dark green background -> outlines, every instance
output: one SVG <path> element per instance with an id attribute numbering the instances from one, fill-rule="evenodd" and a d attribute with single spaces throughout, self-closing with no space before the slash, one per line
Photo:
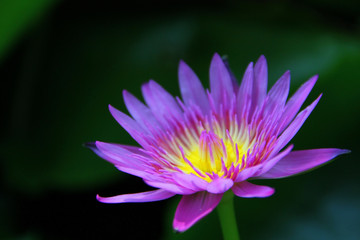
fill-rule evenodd
<path id="1" fill-rule="evenodd" d="M 293 141 L 296 149 L 334 147 L 351 149 L 352 153 L 310 173 L 282 180 L 266 180 L 259 182 L 276 188 L 275 196 L 265 199 L 235 199 L 239 230 L 243 239 L 302 239 L 360 239 L 360 204 L 359 151 L 360 27 L 359 6 L 352 0 L 332 2 L 322 0 L 297 2 L 277 1 L 241 1 L 209 2 L 179 1 L 171 3 L 163 1 L 135 2 L 128 6 L 102 1 L 2 0 L 0 4 L 0 68 L 2 107 L 0 174 L 0 239 L 107 239 L 111 237 L 125 239 L 221 239 L 221 231 L 215 211 L 184 234 L 174 234 L 171 225 L 178 197 L 165 201 L 150 203 L 107 205 L 97 202 L 94 196 L 98 193 L 104 196 L 150 190 L 142 180 L 119 172 L 112 166 L 81 145 L 86 142 L 97 140 L 130 144 L 135 144 L 128 134 L 112 119 L 107 108 L 108 103 L 126 112 L 121 94 L 124 88 L 141 98 L 140 85 L 152 78 L 175 95 L 179 95 L 177 80 L 177 67 L 180 59 L 185 60 L 196 72 L 204 84 L 208 87 L 208 69 L 213 52 L 228 56 L 233 71 L 240 80 L 248 63 L 264 54 L 268 59 L 270 87 L 288 68 L 292 72 L 291 93 L 312 75 L 319 74 L 319 79 L 309 98 L 308 103 L 324 92 L 323 98 Z"/>

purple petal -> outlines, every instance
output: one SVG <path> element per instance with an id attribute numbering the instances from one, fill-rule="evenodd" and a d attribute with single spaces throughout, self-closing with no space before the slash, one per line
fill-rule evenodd
<path id="1" fill-rule="evenodd" d="M 230 189 L 233 185 L 234 183 L 231 179 L 225 178 L 218 178 L 209 183 L 207 187 L 207 191 L 214 194 L 218 194 L 223 193 Z"/>
<path id="2" fill-rule="evenodd" d="M 97 148 L 96 143 L 97 142 L 88 142 L 90 143 L 86 143 L 85 146 L 89 148 L 96 154 L 100 157 L 112 163 L 114 163 L 113 160 L 104 154 Z"/>
<path id="3" fill-rule="evenodd" d="M 252 61 L 248 66 L 244 74 L 237 96 L 238 113 L 241 113 L 251 100 L 252 94 L 252 90 L 254 78 L 253 65 Z"/>
<path id="4" fill-rule="evenodd" d="M 278 140 L 273 150 L 271 155 L 275 154 L 285 146 L 295 135 L 301 127 L 305 121 L 317 104 L 320 99 L 322 95 L 320 95 L 315 101 L 297 115 L 293 122 L 289 125 L 278 139 Z"/>
<path id="5" fill-rule="evenodd" d="M 286 104 L 282 120 L 281 120 L 283 128 L 287 126 L 297 113 L 306 99 L 316 82 L 318 78 L 317 74 L 311 78 L 300 87 L 289 100 Z"/>
<path id="6" fill-rule="evenodd" d="M 219 54 L 215 53 L 212 59 L 210 67 L 210 80 L 211 94 L 217 107 L 218 107 L 220 103 L 227 104 L 225 103 L 229 102 L 234 93 L 233 88 L 232 82 L 230 76 L 230 75 L 223 61 L 219 55 Z"/>
<path id="7" fill-rule="evenodd" d="M 209 109 L 209 104 L 206 93 L 199 79 L 195 73 L 193 71 L 185 62 L 181 61 L 180 61 L 178 74 L 180 89 L 183 101 L 184 101 L 187 106 L 191 106 L 191 104 L 195 104 L 199 106 L 203 112 L 203 113 L 207 113 Z"/>
<path id="8" fill-rule="evenodd" d="M 332 159 L 341 154 L 349 153 L 349 150 L 339 149 L 313 149 L 309 150 L 296 151 L 292 152 L 283 158 L 271 169 L 267 172 L 258 177 L 261 178 L 271 178 L 269 179 L 287 177 L 310 169 L 322 164 Z"/>
<path id="9" fill-rule="evenodd" d="M 242 182 L 250 178 L 256 178 L 261 174 L 267 171 L 274 165 L 282 158 L 285 156 L 292 150 L 293 146 L 291 145 L 285 150 L 276 156 L 272 158 L 267 160 L 263 163 L 250 167 L 246 168 L 239 173 L 235 180 L 236 183 Z"/>
<path id="10" fill-rule="evenodd" d="M 257 107 L 256 106 L 260 107 L 264 101 L 266 97 L 268 80 L 268 76 L 267 63 L 265 58 L 262 54 L 256 63 L 254 69 L 254 81 L 252 99 L 252 103 L 253 103 L 252 108 L 253 110 Z"/>
<path id="11" fill-rule="evenodd" d="M 278 162 L 289 154 L 293 148 L 293 145 L 288 146 L 285 150 L 278 154 L 274 157 L 265 161 L 260 169 L 256 174 L 257 176 L 262 174 L 268 171 Z"/>
<path id="12" fill-rule="evenodd" d="M 149 169 L 146 168 L 147 164 L 143 161 L 150 162 L 152 161 L 150 157 L 136 147 L 117 144 L 107 143 L 96 141 L 98 142 L 92 143 L 88 143 L 86 146 L 93 150 L 97 155 L 115 165 L 120 171 L 136 176 L 147 179 L 150 175 L 154 179 L 154 175 L 149 173 Z"/>
<path id="13" fill-rule="evenodd" d="M 277 111 L 281 111 L 285 105 L 286 100 L 288 96 L 290 84 L 290 71 L 286 71 L 283 75 L 274 85 L 270 90 L 266 99 L 266 109 L 265 107 L 266 112 L 270 112 L 271 113 L 275 108 Z"/>
<path id="14" fill-rule="evenodd" d="M 97 150 L 101 153 L 100 157 L 102 157 L 115 165 L 117 165 L 129 167 L 134 168 L 138 168 L 142 169 L 144 165 L 142 160 L 136 157 L 136 154 L 127 150 L 121 145 L 96 141 L 96 146 Z M 142 159 L 145 156 L 141 156 Z"/>
<path id="15" fill-rule="evenodd" d="M 178 104 L 174 98 L 164 89 L 158 84 L 154 81 L 150 80 L 149 83 L 143 85 L 142 88 L 143 95 L 148 106 L 149 106 L 157 120 L 165 126 L 167 126 L 169 118 L 178 119 L 182 119 L 183 115 L 181 110 Z"/>
<path id="16" fill-rule="evenodd" d="M 134 146 L 129 145 L 115 144 L 113 145 L 116 145 L 135 154 L 143 156 L 147 158 L 151 158 L 150 157 L 146 152 L 144 152 L 142 148 Z"/>
<path id="17" fill-rule="evenodd" d="M 144 134 L 146 131 L 135 121 L 127 115 L 118 110 L 110 105 L 109 104 L 109 108 L 110 112 L 117 122 L 134 138 L 140 145 L 145 146 L 147 145 L 144 139 Z"/>
<path id="18" fill-rule="evenodd" d="M 111 197 L 101 197 L 98 195 L 96 196 L 98 201 L 105 203 L 117 203 L 138 202 L 150 202 L 163 200 L 171 197 L 175 195 L 175 194 L 162 189 L 157 190 L 132 194 L 127 194 L 119 195 Z"/>
<path id="19" fill-rule="evenodd" d="M 166 182 L 166 180 L 165 179 L 157 180 L 159 181 L 153 180 L 144 179 L 145 182 L 150 186 L 157 188 L 165 189 L 166 190 L 173 193 L 183 195 L 192 194 L 197 191 L 187 188 L 178 184 L 174 182 Z"/>
<path id="20" fill-rule="evenodd" d="M 116 168 L 122 172 L 135 176 L 139 177 L 143 179 L 152 178 L 154 178 L 154 175 L 147 171 L 149 169 L 144 169 L 144 168 L 138 165 L 137 167 L 130 167 L 122 165 L 115 165 Z"/>
<path id="21" fill-rule="evenodd" d="M 273 188 L 267 186 L 257 185 L 244 181 L 245 182 L 236 183 L 232 188 L 232 190 L 236 196 L 242 197 L 245 198 L 253 198 L 255 197 L 262 198 L 271 196 L 275 191 Z"/>
<path id="22" fill-rule="evenodd" d="M 181 185 L 185 187 L 186 188 L 191 189 L 197 191 L 201 191 L 206 190 L 209 183 L 203 179 L 195 175 L 191 174 L 187 174 L 176 172 L 172 174 L 172 176 L 173 180 L 179 185 Z"/>
<path id="23" fill-rule="evenodd" d="M 159 126 L 159 122 L 156 119 L 151 110 L 135 97 L 131 94 L 128 92 L 124 90 L 123 92 L 123 96 L 125 103 L 126 106 L 128 110 L 132 116 L 144 129 L 149 129 L 153 131 L 149 131 L 154 133 L 159 130 L 162 128 Z"/>
<path id="24" fill-rule="evenodd" d="M 239 87 L 238 82 L 235 76 L 231 70 L 228 60 L 228 58 L 227 57 L 223 57 L 222 59 L 228 71 L 229 72 L 233 87 L 234 92 L 238 92 L 237 91 Z"/>
<path id="25" fill-rule="evenodd" d="M 239 173 L 235 180 L 235 183 L 241 182 L 248 179 L 249 178 L 254 176 L 259 170 L 262 166 L 263 165 L 259 164 L 258 165 L 246 168 Z"/>
<path id="26" fill-rule="evenodd" d="M 200 192 L 190 195 L 184 195 L 181 200 L 176 210 L 174 219 L 173 226 L 176 231 L 182 232 L 188 229 L 198 221 L 202 218 L 208 214 L 218 205 L 221 200 L 223 194 L 214 194 L 204 191 Z"/>

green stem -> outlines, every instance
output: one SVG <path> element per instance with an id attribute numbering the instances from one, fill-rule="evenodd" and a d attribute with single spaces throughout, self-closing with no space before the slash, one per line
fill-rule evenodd
<path id="1" fill-rule="evenodd" d="M 219 217 L 223 234 L 224 240 L 240 240 L 240 239 L 236 222 L 233 199 L 234 195 L 231 191 L 227 191 L 223 196 L 223 197 L 220 203 L 217 207 Z"/>

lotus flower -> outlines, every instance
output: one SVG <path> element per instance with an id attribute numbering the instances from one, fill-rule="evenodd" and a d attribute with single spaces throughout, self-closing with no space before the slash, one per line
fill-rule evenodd
<path id="1" fill-rule="evenodd" d="M 131 117 L 111 106 L 109 108 L 112 115 L 116 120 L 141 146 L 137 147 L 97 141 L 88 146 L 101 157 L 113 164 L 121 171 L 141 178 L 156 190 L 146 192 L 108 197 L 96 197 L 102 203 L 148 202 L 163 200 L 178 194 L 183 196 L 176 209 L 173 225 L 174 229 L 181 232 L 186 230 L 199 220 L 211 212 L 220 202 L 225 192 L 232 191 L 236 196 L 247 198 L 271 196 L 274 192 L 273 188 L 248 182 L 254 179 L 271 179 L 287 177 L 311 169 L 349 151 L 330 148 L 292 151 L 293 145 L 286 146 L 298 131 L 317 104 L 322 95 L 299 113 L 301 107 L 315 83 L 318 77 L 314 76 L 302 85 L 288 101 L 290 71 L 285 72 L 267 93 L 267 61 L 262 55 L 255 64 L 249 64 L 239 86 L 227 65 L 218 54 L 214 54 L 210 66 L 210 90 L 205 90 L 197 76 L 186 63 L 180 61 L 178 75 L 182 99 L 175 98 L 154 81 L 150 81 L 142 86 L 142 91 L 146 104 L 144 104 L 128 92 L 123 90 L 124 101 Z"/>

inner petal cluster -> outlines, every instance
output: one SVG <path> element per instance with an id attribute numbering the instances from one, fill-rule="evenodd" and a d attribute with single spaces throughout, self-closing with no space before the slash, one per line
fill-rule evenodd
<path id="1" fill-rule="evenodd" d="M 189 164 L 182 170 L 187 173 L 195 173 L 200 177 L 208 181 L 218 177 L 229 178 L 234 178 L 241 168 L 245 165 L 246 157 L 246 153 L 243 146 L 238 147 L 238 143 L 234 143 L 230 136 L 226 139 L 221 138 L 211 131 L 204 130 L 200 136 L 198 144 L 194 146 L 191 150 L 187 152 L 181 151 L 182 155 L 182 159 Z"/>
<path id="2" fill-rule="evenodd" d="M 158 151 L 158 159 L 162 159 L 171 164 L 171 171 L 177 171 L 188 174 L 193 174 L 211 183 L 214 179 L 225 178 L 235 180 L 238 174 L 246 167 L 255 164 L 254 159 L 260 157 L 261 154 L 253 152 L 259 149 L 256 143 L 256 131 L 249 131 L 249 127 L 245 121 L 237 121 L 236 116 L 220 120 L 213 117 L 211 121 L 207 120 L 203 115 L 198 121 L 189 122 L 182 127 L 178 127 L 178 131 L 165 133 L 159 142 L 160 148 L 165 151 Z"/>

